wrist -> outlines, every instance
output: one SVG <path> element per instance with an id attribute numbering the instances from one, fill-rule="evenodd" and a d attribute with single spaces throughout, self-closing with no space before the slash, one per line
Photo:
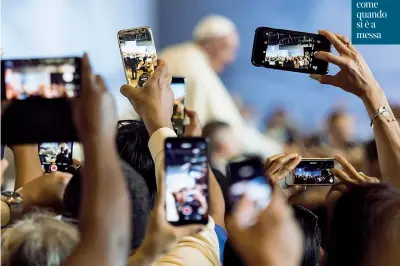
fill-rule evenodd
<path id="1" fill-rule="evenodd" d="M 173 129 L 171 120 L 169 119 L 165 119 L 152 116 L 153 117 L 143 117 L 143 121 L 149 134 L 149 136 L 152 136 L 154 132 L 156 132 L 158 129 L 167 127 L 168 128 Z"/>
<path id="2" fill-rule="evenodd" d="M 364 106 L 365 106 L 370 117 L 377 111 L 380 107 L 385 106 L 389 107 L 388 102 L 384 93 L 380 87 L 378 87 L 368 92 L 370 93 L 365 94 L 360 98 L 363 102 Z"/>

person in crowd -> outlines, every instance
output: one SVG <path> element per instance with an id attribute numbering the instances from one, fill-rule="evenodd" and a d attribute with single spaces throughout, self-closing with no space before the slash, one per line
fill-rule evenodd
<path id="1" fill-rule="evenodd" d="M 206 125 L 203 129 L 203 137 L 209 139 L 210 143 L 209 147 L 210 151 L 210 159 L 212 168 L 217 170 L 226 175 L 226 167 L 228 162 L 238 156 L 242 154 L 242 144 L 236 133 L 229 124 L 219 121 L 212 121 Z"/>
<path id="2" fill-rule="evenodd" d="M 277 108 L 271 115 L 266 118 L 265 123 L 265 127 L 266 129 L 264 134 L 274 139 L 283 145 L 291 142 L 295 134 L 294 130 L 289 121 L 287 112 L 281 108 Z"/>
<path id="3" fill-rule="evenodd" d="M 161 264 L 165 263 L 179 261 L 185 265 L 220 265 L 220 250 L 217 232 L 222 233 L 215 227 L 225 228 L 224 217 L 224 211 L 225 207 L 221 190 L 211 171 L 210 172 L 210 213 L 209 222 L 201 233 L 198 231 L 203 227 L 190 227 L 192 230 L 185 230 L 169 225 L 165 218 L 164 181 L 164 156 L 163 152 L 164 144 L 164 140 L 168 137 L 177 137 L 172 128 L 171 120 L 174 102 L 173 95 L 170 85 L 172 78 L 169 74 L 168 69 L 164 61 L 159 60 L 157 69 L 153 75 L 145 84 L 143 88 L 136 88 L 129 85 L 122 85 L 121 92 L 131 103 L 136 112 L 141 116 L 150 136 L 149 144 L 149 148 L 155 164 L 159 203 L 155 208 L 154 215 L 159 215 L 162 211 L 162 220 L 159 216 L 155 226 L 167 227 L 170 234 L 176 231 L 183 231 L 190 235 L 195 234 L 195 235 L 178 240 L 176 236 L 165 240 L 174 242 L 165 247 L 160 247 L 158 243 L 155 247 L 155 239 L 146 240 L 146 236 L 141 247 L 130 257 L 130 265 L 145 265 L 143 260 L 149 260 L 153 263 Z M 191 120 L 191 125 L 185 129 L 185 134 L 189 134 L 192 136 L 201 136 L 200 123 L 197 116 L 190 110 L 188 115 Z M 144 259 L 142 254 L 151 254 L 150 259 L 147 255 Z"/>
<path id="4" fill-rule="evenodd" d="M 340 70 L 336 75 L 318 75 L 314 74 L 309 76 L 323 84 L 327 84 L 341 88 L 346 91 L 355 95 L 361 99 L 371 119 L 379 157 L 381 172 L 383 180 L 387 181 L 396 187 L 400 189 L 400 179 L 398 173 L 398 169 L 400 169 L 400 127 L 391 109 L 384 93 L 379 84 L 375 79 L 369 67 L 361 55 L 351 43 L 343 36 L 326 31 L 319 31 L 323 35 L 333 44 L 339 55 L 335 55 L 329 52 L 316 52 L 315 57 L 333 64 L 339 66 Z"/>
<path id="5" fill-rule="evenodd" d="M 76 247 L 79 242 L 79 235 L 78 231 L 75 227 L 56 219 L 51 215 L 42 214 L 38 213 L 34 213 L 17 222 L 13 227 L 6 231 L 2 237 L 1 264 L 5 266 L 24 265 L 61 265 L 64 260 L 70 255 L 72 250 Z"/>
<path id="6" fill-rule="evenodd" d="M 132 220 L 131 227 L 132 227 L 130 239 L 130 249 L 133 251 L 139 247 L 143 240 L 148 217 L 152 208 L 150 195 L 144 178 L 139 174 L 127 163 L 121 160 L 121 167 L 125 177 L 126 186 L 128 190 L 132 213 Z M 63 208 L 62 219 L 66 221 L 70 221 L 74 224 L 79 224 L 80 221 L 79 216 L 81 205 L 82 177 L 80 172 L 78 171 L 72 178 L 65 189 L 63 200 Z"/>
<path id="7" fill-rule="evenodd" d="M 256 129 L 248 125 L 242 116 L 238 107 L 236 106 L 233 98 L 223 84 L 218 74 L 224 70 L 225 66 L 233 62 L 239 43 L 239 38 L 235 25 L 227 18 L 220 16 L 210 16 L 203 19 L 198 23 L 193 32 L 194 41 L 180 44 L 167 48 L 161 52 L 160 57 L 168 63 L 172 76 L 182 76 L 186 77 L 188 81 L 187 88 L 187 106 L 197 112 L 199 116 L 201 124 L 204 125 L 215 120 L 228 123 L 236 131 L 242 136 L 246 153 L 256 153 L 264 156 L 269 156 L 281 152 L 283 147 L 267 137 L 262 136 Z"/>
<path id="8" fill-rule="evenodd" d="M 130 229 L 130 218 L 131 214 L 128 197 L 118 159 L 115 146 L 116 124 L 116 111 L 112 96 L 107 92 L 104 82 L 100 76 L 93 76 L 87 54 L 82 59 L 82 79 L 83 93 L 79 100 L 73 103 L 73 114 L 77 131 L 82 142 L 86 156 L 85 165 L 83 169 L 82 188 L 82 206 L 80 212 L 80 240 L 62 263 L 64 265 L 125 265 L 128 256 Z M 24 185 L 20 191 L 23 205 L 28 201 L 36 198 L 39 203 L 46 200 L 45 195 L 34 185 L 45 184 L 37 178 Z M 10 196 L 2 194 L 2 213 L 11 209 Z M 28 232 L 19 242 L 19 252 L 28 243 L 30 235 Z M 31 265 L 32 261 L 24 260 L 21 256 L 18 265 Z M 34 250 L 39 253 L 45 249 L 50 249 L 50 246 L 43 246 L 43 248 Z M 19 224 L 20 228 L 25 228 L 24 223 L 31 223 L 27 220 Z M 41 179 L 53 180 L 50 175 L 45 175 Z M 44 192 L 50 193 L 48 186 L 44 186 Z M 104 209 L 108 210 L 108 215 L 104 215 Z M 87 121 L 97 121 L 94 123 L 87 123 Z M 60 257 L 62 253 L 53 255 Z M 35 257 L 41 254 L 31 254 Z M 49 236 L 43 235 L 47 240 Z M 29 191 L 33 192 L 29 197 Z M 16 234 L 14 230 L 11 236 Z M 4 265 L 10 265 L 9 261 Z M 43 229 L 43 233 L 48 232 Z M 48 242 L 44 243 L 53 244 Z"/>

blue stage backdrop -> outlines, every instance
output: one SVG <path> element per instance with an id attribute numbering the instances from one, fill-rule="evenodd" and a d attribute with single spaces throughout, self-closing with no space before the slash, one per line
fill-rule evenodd
<path id="1" fill-rule="evenodd" d="M 358 138 L 368 138 L 372 132 L 369 127 L 369 119 L 360 101 L 355 97 L 332 87 L 320 85 L 309 79 L 308 75 L 256 68 L 252 66 L 250 61 L 254 32 L 258 26 L 265 26 L 311 32 L 315 32 L 319 29 L 328 29 L 351 37 L 351 1 L 345 0 L 326 1 L 314 0 L 303 1 L 283 0 L 254 0 L 248 1 L 214 0 L 191 1 L 183 0 L 159 0 L 159 32 L 157 41 L 159 48 L 163 48 L 171 44 L 191 39 L 192 30 L 198 20 L 209 14 L 219 14 L 229 17 L 236 23 L 241 39 L 241 44 L 238 57 L 235 63 L 224 72 L 223 79 L 227 88 L 234 93 L 239 93 L 247 104 L 252 106 L 261 114 L 271 112 L 276 106 L 284 106 L 290 113 L 295 121 L 304 129 L 322 129 L 322 120 L 332 108 L 343 106 L 355 115 L 358 126 L 357 131 Z M 357 46 L 366 59 L 387 95 L 395 102 L 400 103 L 399 83 L 398 78 L 400 74 L 399 60 L 400 46 Z M 331 67 L 331 73 L 335 73 L 337 69 Z"/>

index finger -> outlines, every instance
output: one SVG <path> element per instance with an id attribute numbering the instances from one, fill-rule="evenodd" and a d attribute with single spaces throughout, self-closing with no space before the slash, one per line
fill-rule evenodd
<path id="1" fill-rule="evenodd" d="M 190 124 L 198 126 L 200 126 L 200 121 L 198 117 L 197 112 L 194 111 L 185 106 L 185 114 L 189 117 L 190 121 Z"/>
<path id="2" fill-rule="evenodd" d="M 345 171 L 349 174 L 351 179 L 355 179 L 358 181 L 364 181 L 359 178 L 359 174 L 357 170 L 343 157 L 339 155 L 335 155 L 335 159 L 338 161 Z"/>
<path id="3" fill-rule="evenodd" d="M 84 94 L 89 90 L 91 89 L 92 79 L 92 70 L 88 54 L 85 53 L 82 59 L 82 64 L 81 62 L 82 67 L 82 71 L 81 69 L 82 75 L 82 89 L 83 87 L 82 94 Z"/>
<path id="4" fill-rule="evenodd" d="M 346 45 L 333 33 L 329 31 L 323 30 L 319 30 L 318 33 L 323 36 L 327 38 L 339 53 L 340 54 L 349 54 L 350 51 Z"/>
<path id="5" fill-rule="evenodd" d="M 157 68 L 156 68 L 154 73 L 151 78 L 164 78 L 168 76 L 168 68 L 166 62 L 163 60 L 159 59 L 157 64 Z"/>

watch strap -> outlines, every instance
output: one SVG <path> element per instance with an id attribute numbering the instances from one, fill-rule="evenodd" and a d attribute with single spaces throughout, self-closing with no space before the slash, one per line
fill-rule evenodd
<path id="1" fill-rule="evenodd" d="M 379 116 L 382 116 L 388 122 L 390 122 L 397 121 L 393 114 L 393 113 L 390 108 L 391 107 L 382 106 L 374 113 L 371 119 L 370 125 L 372 129 L 373 128 L 375 119 Z"/>

